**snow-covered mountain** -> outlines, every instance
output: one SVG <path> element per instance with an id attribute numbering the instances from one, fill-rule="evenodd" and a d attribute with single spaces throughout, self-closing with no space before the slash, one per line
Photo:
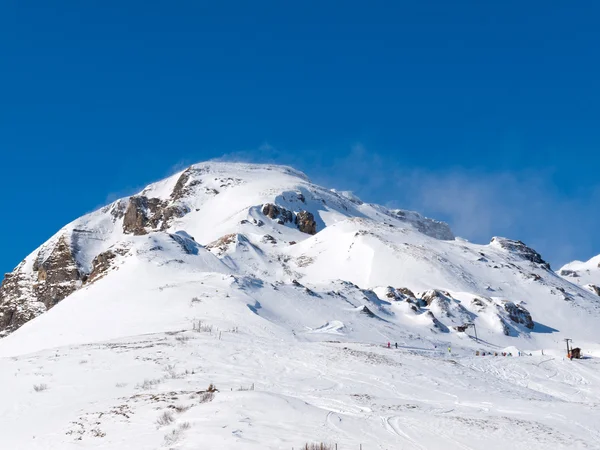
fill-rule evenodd
<path id="1" fill-rule="evenodd" d="M 600 285 L 598 261 L 571 264 L 554 273 L 540 255 L 522 242 L 494 236 L 488 245 L 476 245 L 454 236 L 448 225 L 409 211 L 389 209 L 364 202 L 352 194 L 316 186 L 301 172 L 282 166 L 211 162 L 196 165 L 150 186 L 135 196 L 117 201 L 64 227 L 5 277 L 0 292 L 0 356 L 17 357 L 3 360 L 5 373 L 22 372 L 29 381 L 39 373 L 22 365 L 64 353 L 70 360 L 89 353 L 97 364 L 117 367 L 121 376 L 130 359 L 104 355 L 104 349 L 125 348 L 136 358 L 185 368 L 186 393 L 201 380 L 231 387 L 250 382 L 259 384 L 268 399 L 254 392 L 243 398 L 243 410 L 253 422 L 275 433 L 260 414 L 260 403 L 268 401 L 290 418 L 327 411 L 327 430 L 349 443 L 371 432 L 371 442 L 381 441 L 379 425 L 388 436 L 384 448 L 438 448 L 417 444 L 418 425 L 409 432 L 381 411 L 383 399 L 367 406 L 379 380 L 402 373 L 409 377 L 426 370 L 430 390 L 421 392 L 418 409 L 426 417 L 435 416 L 448 406 L 433 394 L 447 376 L 482 377 L 468 389 L 539 402 L 569 398 L 569 388 L 517 383 L 505 371 L 524 370 L 515 361 L 502 370 L 470 359 L 457 368 L 434 369 L 436 358 L 446 361 L 438 350 L 450 346 L 465 355 L 510 347 L 541 355 L 541 349 L 561 349 L 561 340 L 566 337 L 591 350 L 600 340 L 600 293 L 589 285 Z M 197 432 L 212 435 L 208 448 L 292 448 L 284 436 L 241 438 L 242 431 L 217 438 L 218 420 Z M 69 428 L 51 444 L 65 448 L 72 438 L 91 435 L 93 423 Z M 166 348 L 158 358 L 155 347 L 180 335 L 182 345 L 192 338 L 202 348 L 199 352 Z M 369 375 L 342 375 L 344 365 L 352 361 L 360 367 L 372 364 L 380 367 Z M 394 342 L 413 353 L 402 357 L 385 355 L 379 346 Z M 14 433 L 13 447 L 34 448 L 26 430 Z M 332 406 L 346 395 L 363 395 L 350 409 Z M 114 448 L 156 448 L 154 443 L 125 447 L 123 435 L 115 432 Z M 309 438 L 317 423 L 305 422 L 306 429 L 292 432 L 294 439 Z M 398 397 L 418 401 L 395 388 L 389 408 L 411 408 L 397 404 Z M 359 418 L 376 408 L 377 422 L 362 428 Z M 325 403 L 316 400 L 329 385 L 336 394 Z M 139 377 L 154 372 L 145 363 L 132 371 Z M 600 398 L 596 380 L 584 401 Z M 285 348 L 297 351 L 303 365 L 292 370 L 294 358 Z M 290 374 L 290 369 L 317 391 L 301 394 L 306 385 Z M 226 397 L 234 417 L 239 394 Z M 522 439 L 526 425 L 516 434 L 507 433 L 502 439 Z M 531 415 L 529 410 L 513 402 L 510 407 Z M 493 420 L 489 429 L 509 429 Z M 155 388 L 141 380 L 141 392 Z M 586 443 L 599 441 L 600 435 L 592 433 Z M 243 372 L 240 377 L 231 372 L 237 364 Z M 90 412 L 74 398 L 72 406 Z M 431 427 L 431 442 L 436 442 L 436 427 Z M 75 370 L 64 362 L 65 376 Z M 464 423 L 465 432 L 480 425 Z M 356 392 L 338 389 L 346 383 Z M 51 432 L 44 424 L 39 435 Z M 552 440 L 555 449 L 566 443 Z M 177 382 L 170 388 L 184 392 Z M 145 351 L 143 341 L 155 350 Z M 576 434 L 576 428 L 560 432 Z M 533 438 L 527 447 L 537 448 Z"/>
<path id="2" fill-rule="evenodd" d="M 600 296 L 600 255 L 592 258 L 586 262 L 576 261 L 567 264 L 560 269 L 558 274 L 573 283 L 579 285 Z"/>
<path id="3" fill-rule="evenodd" d="M 366 307 L 392 327 L 413 328 L 415 332 L 457 334 L 456 328 L 473 322 L 482 334 L 509 344 L 513 338 L 538 338 L 538 329 L 567 331 L 581 340 L 595 337 L 600 298 L 584 287 L 557 277 L 540 255 L 520 242 L 494 237 L 489 245 L 477 245 L 455 238 L 448 225 L 408 211 L 394 210 L 365 203 L 350 193 L 326 189 L 311 183 L 305 175 L 289 167 L 222 163 L 206 163 L 193 166 L 182 172 L 152 185 L 128 199 L 121 199 L 66 226 L 7 275 L 0 291 L 0 328 L 8 334 L 67 298 L 70 308 L 87 308 L 116 287 L 138 291 L 149 285 L 141 279 L 153 270 L 152 283 L 183 276 L 193 282 L 197 274 L 230 274 L 231 290 L 251 280 L 264 286 L 249 293 L 259 301 L 268 290 L 281 291 L 289 289 L 321 296 L 340 292 L 340 285 L 357 297 L 355 308 Z M 54 344 L 45 339 L 38 341 L 38 347 Z M 591 276 L 589 270 L 570 280 Z M 594 260 L 585 264 L 599 270 Z M 306 326 L 295 318 L 295 327 Z M 103 304 L 99 308 L 116 315 Z M 105 338 L 120 337 L 107 332 Z M 559 274 L 571 274 L 564 267 Z M 279 314 L 272 320 L 284 320 Z"/>

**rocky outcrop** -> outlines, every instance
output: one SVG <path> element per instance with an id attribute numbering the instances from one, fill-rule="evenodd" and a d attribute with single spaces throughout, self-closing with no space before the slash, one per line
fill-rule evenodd
<path id="1" fill-rule="evenodd" d="M 565 277 L 571 277 L 576 278 L 580 276 L 578 272 L 574 270 L 562 269 L 559 271 L 559 275 Z"/>
<path id="2" fill-rule="evenodd" d="M 123 218 L 123 232 L 127 234 L 140 235 L 144 235 L 151 231 L 162 231 L 166 230 L 175 218 L 183 217 L 189 210 L 180 204 L 170 205 L 166 201 L 162 201 L 157 198 L 148 198 L 144 196 L 131 196 Z"/>
<path id="3" fill-rule="evenodd" d="M 316 226 L 316 222 L 313 214 L 307 211 L 303 210 L 297 213 L 295 213 L 282 207 L 269 203 L 268 203 L 262 206 L 262 214 L 272 219 L 277 221 L 278 224 L 283 225 L 287 223 L 292 223 L 296 224 L 298 229 L 302 232 L 313 235 L 317 233 Z"/>
<path id="4" fill-rule="evenodd" d="M 433 290 L 429 290 L 422 294 L 421 299 L 425 302 L 426 306 L 431 306 L 432 303 L 436 302 L 447 303 L 451 301 L 452 299 L 451 295 L 447 292 L 442 291 L 435 289 Z"/>
<path id="5" fill-rule="evenodd" d="M 123 218 L 123 232 L 127 234 L 142 235 L 147 234 L 146 228 L 148 221 L 147 214 L 148 202 L 146 197 L 141 197 L 134 196 L 130 197 L 128 205 Z"/>
<path id="6" fill-rule="evenodd" d="M 431 312 L 433 312 L 442 320 L 447 324 L 450 323 L 454 325 L 461 325 L 472 322 L 475 317 L 475 315 L 467 310 L 461 303 L 460 301 L 452 297 L 450 293 L 435 289 L 425 292 L 421 297 L 421 301 L 424 302 Z"/>
<path id="7" fill-rule="evenodd" d="M 300 231 L 308 234 L 313 235 L 317 233 L 316 226 L 316 222 L 312 213 L 303 210 L 299 212 L 296 216 L 296 223 Z"/>
<path id="8" fill-rule="evenodd" d="M 48 308 L 50 308 L 79 288 L 84 277 L 75 260 L 72 250 L 65 237 L 61 236 L 56 245 L 48 257 L 44 260 L 37 259 L 34 264 L 33 270 L 37 272 L 37 282 L 34 286 L 34 293 L 37 299 L 43 303 Z"/>
<path id="9" fill-rule="evenodd" d="M 533 249 L 529 247 L 521 241 L 516 241 L 499 237 L 493 237 L 490 243 L 499 247 L 522 259 L 529 261 L 535 264 L 539 264 L 544 269 L 550 270 L 550 264 L 543 260 L 540 254 Z"/>
<path id="10" fill-rule="evenodd" d="M 245 235 L 237 233 L 233 233 L 225 235 L 218 239 L 204 246 L 204 248 L 219 256 L 221 256 L 230 250 L 234 249 L 245 252 L 251 250 L 261 253 L 260 248 L 255 246 Z"/>
<path id="11" fill-rule="evenodd" d="M 406 288 L 394 288 L 389 286 L 385 288 L 385 296 L 388 300 L 392 301 L 405 302 L 409 303 L 413 306 L 415 311 L 420 305 L 420 301 L 416 298 L 414 294 L 410 289 Z"/>
<path id="12" fill-rule="evenodd" d="M 280 207 L 270 203 L 263 205 L 262 212 L 265 216 L 277 221 L 281 225 L 294 222 L 294 214 L 290 211 L 282 207 Z"/>
<path id="13" fill-rule="evenodd" d="M 510 301 L 504 301 L 503 306 L 504 310 L 508 313 L 508 316 L 511 321 L 515 323 L 524 325 L 528 329 L 534 329 L 534 323 L 531 315 L 522 305 L 518 305 Z"/>
<path id="14" fill-rule="evenodd" d="M 86 283 L 90 284 L 96 281 L 104 276 L 112 266 L 113 261 L 118 255 L 111 249 L 96 256 L 92 263 L 92 270 L 87 279 L 86 278 Z"/>
<path id="15" fill-rule="evenodd" d="M 272 236 L 267 234 L 268 235 L 264 235 L 261 239 L 261 242 L 267 244 L 277 244 L 277 240 Z"/>
<path id="16" fill-rule="evenodd" d="M 0 290 L 0 333 L 5 334 L 15 330 L 33 318 L 49 309 L 78 289 L 86 277 L 77 264 L 71 247 L 65 236 L 61 236 L 56 242 L 49 254 L 40 250 L 30 270 L 26 270 L 26 262 L 21 263 L 13 272 L 6 274 Z"/>
<path id="17" fill-rule="evenodd" d="M 119 256 L 125 255 L 129 250 L 128 246 L 123 244 L 120 246 L 116 246 L 106 251 L 101 253 L 94 258 L 92 262 L 92 269 L 90 273 L 86 278 L 84 282 L 86 284 L 90 284 L 104 277 L 115 265 L 115 259 Z"/>
<path id="18" fill-rule="evenodd" d="M 34 280 L 24 271 L 25 261 L 23 261 L 13 272 L 6 274 L 4 279 L 0 288 L 0 336 L 10 333 L 38 315 L 47 310 L 44 304 L 36 301 L 32 289 Z"/>
<path id="19" fill-rule="evenodd" d="M 399 287 L 401 288 L 396 288 L 396 292 L 397 291 L 407 297 L 412 298 L 416 298 L 416 296 L 413 291 L 405 287 Z"/>

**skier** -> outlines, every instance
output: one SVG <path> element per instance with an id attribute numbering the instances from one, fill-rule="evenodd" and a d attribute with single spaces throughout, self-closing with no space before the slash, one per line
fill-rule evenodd
<path id="1" fill-rule="evenodd" d="M 451 354 L 451 348 L 449 345 L 448 349 L 448 353 Z"/>
<path id="2" fill-rule="evenodd" d="M 398 349 L 398 345 L 396 341 L 395 346 L 395 348 Z"/>
<path id="3" fill-rule="evenodd" d="M 388 349 L 389 348 L 391 348 L 391 344 L 389 341 L 387 344 Z"/>

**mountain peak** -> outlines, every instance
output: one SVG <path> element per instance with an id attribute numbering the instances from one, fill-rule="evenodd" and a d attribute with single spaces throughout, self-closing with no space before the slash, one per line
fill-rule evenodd
<path id="1" fill-rule="evenodd" d="M 155 274 L 156 280 L 183 278 L 194 284 L 198 278 L 227 274 L 250 281 L 241 285 L 283 286 L 291 283 L 293 293 L 298 290 L 314 300 L 328 292 L 338 292 L 345 298 L 369 298 L 369 305 L 351 303 L 357 308 L 401 327 L 414 327 L 414 315 L 433 314 L 423 324 L 436 324 L 435 331 L 465 328 L 457 320 L 477 320 L 493 334 L 512 337 L 535 333 L 535 326 L 522 328 L 508 324 L 511 316 L 496 316 L 489 311 L 507 304 L 519 305 L 535 297 L 557 304 L 552 314 L 527 305 L 533 320 L 559 321 L 557 314 L 568 314 L 573 305 L 587 311 L 598 297 L 585 287 L 579 287 L 552 276 L 546 263 L 537 252 L 519 241 L 495 237 L 487 247 L 456 239 L 448 225 L 414 212 L 365 203 L 352 193 L 322 187 L 311 183 L 305 174 L 287 166 L 210 161 L 193 165 L 172 176 L 148 186 L 138 194 L 120 200 L 68 224 L 6 277 L 0 290 L 0 332 L 7 334 L 60 303 L 74 304 L 84 298 L 94 299 L 111 286 L 136 289 L 140 287 L 133 268 Z M 450 300 L 438 303 L 450 310 L 423 309 L 415 299 L 408 309 L 395 310 L 385 297 L 378 299 L 376 292 L 384 292 L 390 285 L 413 292 L 444 291 Z M 262 303 L 260 290 L 251 290 L 248 301 L 257 315 L 265 314 L 254 303 Z M 335 287 L 341 280 L 347 284 L 343 291 Z"/>

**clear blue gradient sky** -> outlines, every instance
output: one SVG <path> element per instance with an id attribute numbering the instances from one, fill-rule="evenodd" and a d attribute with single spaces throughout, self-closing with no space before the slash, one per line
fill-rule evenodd
<path id="1" fill-rule="evenodd" d="M 241 2 L 69 1 L 58 2 L 5 0 L 0 6 L 0 185 L 2 200 L 0 271 L 8 271 L 64 224 L 120 196 L 125 196 L 187 164 L 218 157 L 293 164 L 318 182 L 341 189 L 351 189 L 367 201 L 418 210 L 430 216 L 449 221 L 458 234 L 485 244 L 492 235 L 504 235 L 530 243 L 556 266 L 575 258 L 584 260 L 600 252 L 600 58 L 600 2 L 369 1 L 319 2 L 245 1 Z"/>

